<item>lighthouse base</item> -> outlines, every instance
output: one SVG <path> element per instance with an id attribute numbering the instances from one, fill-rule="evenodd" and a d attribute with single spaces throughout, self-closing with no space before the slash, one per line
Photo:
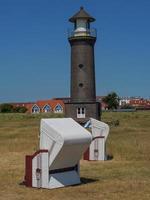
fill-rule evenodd
<path id="1" fill-rule="evenodd" d="M 65 103 L 65 117 L 70 118 L 70 117 L 72 118 L 79 123 L 83 125 L 91 118 L 95 118 L 94 119 L 100 120 L 101 114 L 101 106 L 99 102 L 85 102 L 87 103 L 83 102 L 69 102 Z"/>

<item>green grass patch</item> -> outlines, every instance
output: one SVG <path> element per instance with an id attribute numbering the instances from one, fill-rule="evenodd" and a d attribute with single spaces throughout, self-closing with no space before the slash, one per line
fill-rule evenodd
<path id="1" fill-rule="evenodd" d="M 109 200 L 150 200 L 150 120 L 150 112 L 117 113 L 115 112 L 105 112 L 102 116 L 102 121 L 106 122 L 119 121 L 119 125 L 110 127 L 110 134 L 107 141 L 107 153 L 114 159 L 103 162 L 93 162 L 81 161 L 81 175 L 83 183 L 78 186 L 70 187 L 54 190 L 50 190 L 27 188 L 18 184 L 24 179 L 24 164 L 25 155 L 35 153 L 33 152 L 39 148 L 39 139 L 38 137 L 39 134 L 40 118 L 58 117 L 63 117 L 63 115 L 55 114 L 36 114 L 32 115 L 26 114 L 0 114 L 0 150 L 1 154 L 0 165 L 0 190 L 0 200 L 27 200 L 50 200 L 48 199 L 56 200 L 60 199 L 71 200 L 75 199 L 84 200 L 98 199 Z"/>

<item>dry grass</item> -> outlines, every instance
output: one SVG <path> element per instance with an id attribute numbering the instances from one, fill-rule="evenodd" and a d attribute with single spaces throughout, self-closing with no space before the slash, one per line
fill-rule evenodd
<path id="1" fill-rule="evenodd" d="M 107 150 L 108 154 L 113 156 L 112 160 L 104 162 L 93 162 L 81 161 L 81 175 L 83 184 L 78 186 L 70 187 L 54 190 L 50 190 L 27 188 L 18 184 L 23 181 L 24 173 L 24 158 L 26 154 L 32 154 L 38 147 L 38 143 L 39 123 L 41 117 L 48 117 L 44 115 L 8 114 L 0 114 L 0 153 L 1 151 L 0 160 L 0 200 L 49 200 L 47 199 L 56 200 L 61 199 L 70 200 L 74 199 L 85 200 L 95 199 L 110 200 L 150 200 L 150 112 L 138 112 L 136 113 L 104 113 L 102 119 L 104 121 L 120 120 L 120 125 L 117 127 L 112 127 L 111 129 L 109 138 L 107 144 Z"/>

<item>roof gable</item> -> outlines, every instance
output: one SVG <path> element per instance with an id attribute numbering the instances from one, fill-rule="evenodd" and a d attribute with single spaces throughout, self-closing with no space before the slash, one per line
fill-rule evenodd
<path id="1" fill-rule="evenodd" d="M 43 100 L 41 101 L 37 101 L 37 105 L 42 109 L 43 108 L 47 105 L 49 105 L 50 106 L 52 110 L 53 110 L 59 103 L 60 107 L 61 105 L 64 110 L 64 104 L 62 100 Z"/>
<path id="2" fill-rule="evenodd" d="M 77 19 L 86 19 L 90 22 L 96 21 L 95 20 L 95 18 L 94 18 L 87 13 L 82 6 L 81 8 L 80 6 L 80 11 L 79 11 L 69 19 L 69 21 L 74 23 Z"/>

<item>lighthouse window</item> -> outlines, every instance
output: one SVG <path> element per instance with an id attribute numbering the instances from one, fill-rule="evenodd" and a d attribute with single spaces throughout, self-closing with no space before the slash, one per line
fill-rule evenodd
<path id="1" fill-rule="evenodd" d="M 85 118 L 85 107 L 80 107 L 78 108 L 77 109 L 77 118 Z"/>
<path id="2" fill-rule="evenodd" d="M 78 108 L 77 111 L 78 114 L 80 114 L 80 108 Z"/>
<path id="3" fill-rule="evenodd" d="M 79 68 L 81 69 L 85 66 L 83 64 L 79 64 Z"/>
<path id="4" fill-rule="evenodd" d="M 82 108 L 82 114 L 85 114 L 85 108 Z"/>
<path id="5" fill-rule="evenodd" d="M 83 83 L 79 83 L 79 87 L 83 87 Z"/>

